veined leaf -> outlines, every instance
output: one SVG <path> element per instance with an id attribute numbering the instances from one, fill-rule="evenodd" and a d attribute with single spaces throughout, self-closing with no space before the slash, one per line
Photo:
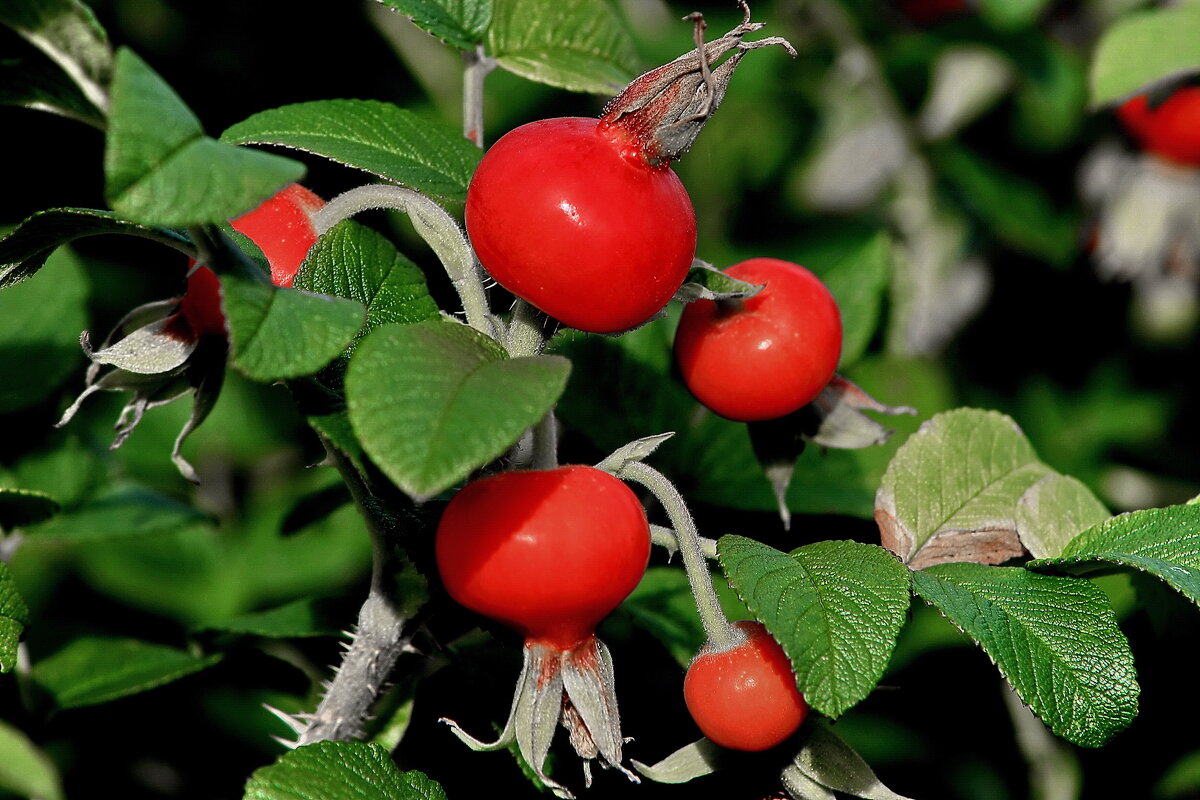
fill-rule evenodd
<path id="1" fill-rule="evenodd" d="M 7 564 L 0 562 L 0 673 L 9 672 L 16 665 L 17 649 L 20 635 L 29 621 L 29 610 L 16 588 Z"/>
<path id="2" fill-rule="evenodd" d="M 812 708 L 835 717 L 863 699 L 874 687 L 884 671 L 910 604 L 908 569 L 880 547 L 847 541 L 821 541 L 785 554 L 749 538 L 727 535 L 718 540 L 718 556 L 729 581 L 758 619 L 773 633 L 793 663 L 799 688 Z"/>
<path id="3" fill-rule="evenodd" d="M 1200 72 L 1200 5 L 1193 3 L 1181 3 L 1173 6 L 1153 9 L 1130 14 L 1107 29 L 1096 46 L 1090 72 L 1091 104 L 1096 107 L 1119 101 L 1163 83 Z"/>
<path id="4" fill-rule="evenodd" d="M 492 0 L 379 0 L 382 4 L 407 16 L 418 26 L 432 35 L 461 50 L 469 50 L 482 41 L 492 17 Z"/>
<path id="5" fill-rule="evenodd" d="M 32 679 L 51 695 L 59 709 L 96 705 L 145 691 L 176 680 L 209 667 L 221 659 L 221 655 L 196 656 L 182 650 L 132 639 L 97 637 L 84 637 L 75 640 L 54 654 L 36 663 L 32 671 Z"/>
<path id="6" fill-rule="evenodd" d="M 365 451 L 402 490 L 421 500 L 450 487 L 502 453 L 547 413 L 564 389 L 570 365 L 566 359 L 555 356 L 511 358 L 493 340 L 463 325 L 442 320 L 406 325 L 384 325 L 359 343 L 346 375 L 346 392 L 350 421 Z"/>
<path id="7" fill-rule="evenodd" d="M 1036 574 L 1025 569 L 963 563 L 938 565 L 913 573 L 913 585 L 922 598 L 936 607 L 982 647 L 1023 700 L 1058 735 L 1081 746 L 1098 747 L 1128 725 L 1136 714 L 1139 689 L 1128 643 L 1103 592 L 1086 579 Z"/>
<path id="8" fill-rule="evenodd" d="M 1189 504 L 1127 513 L 1102 522 L 1081 533 L 1065 545 L 1058 557 L 1029 562 L 1032 569 L 1079 572 L 1127 568 L 1145 571 L 1162 580 L 1200 606 L 1200 505 Z"/>
<path id="9" fill-rule="evenodd" d="M 437 319 L 440 315 L 439 309 L 428 291 L 424 275 L 418 267 L 401 254 L 387 238 L 352 220 L 345 220 L 321 236 L 310 250 L 293 283 L 293 288 L 355 300 L 367 307 L 367 315 L 363 335 L 384 324 L 416 322 Z"/>
<path id="10" fill-rule="evenodd" d="M 897 554 L 914 569 L 950 561 L 999 563 L 1025 553 L 1017 537 L 1015 515 L 1018 500 L 1028 488 L 1052 471 L 1038 460 L 1032 447 L 1013 420 L 999 413 L 959 408 L 933 417 L 902 445 L 890 463 L 876 497 L 876 519 L 881 529 L 883 545 Z"/>
<path id="11" fill-rule="evenodd" d="M 355 301 L 274 287 L 267 284 L 241 280 L 227 276 L 222 282 L 224 306 L 233 350 L 233 364 L 248 377 L 260 381 L 271 381 L 305 376 L 316 372 L 342 353 L 354 338 L 365 320 L 365 308 Z"/>
<path id="12" fill-rule="evenodd" d="M 113 209 L 123 217 L 150 225 L 172 227 L 222 223 L 259 204 L 283 186 L 304 176 L 304 164 L 281 156 L 238 147 L 206 137 L 196 117 L 164 80 L 133 52 L 122 48 L 117 55 L 112 88 L 110 119 L 107 131 L 105 157 L 106 196 Z"/>
<path id="13" fill-rule="evenodd" d="M 283 755 L 276 763 L 256 770 L 247 781 L 243 800 L 390 800 L 446 800 L 441 786 L 418 771 L 400 772 L 388 752 L 376 744 L 324 741 L 300 747 Z"/>
<path id="14" fill-rule="evenodd" d="M 1065 546 L 1079 533 L 1109 518 L 1111 514 L 1083 483 L 1072 477 L 1055 474 L 1043 478 L 1026 491 L 1019 501 L 1016 514 L 1017 529 L 1021 541 L 1035 558 L 1045 558 L 1060 554 Z"/>
<path id="15" fill-rule="evenodd" d="M 488 32 L 487 49 L 502 68 L 528 79 L 570 90 L 610 95 L 618 92 L 635 76 L 639 63 L 632 41 L 611 5 L 603 0 L 562 0 L 549 4 L 541 0 L 495 0 L 492 23 Z"/>
<path id="16" fill-rule="evenodd" d="M 482 152 L 455 130 L 388 103 L 372 100 L 333 99 L 292 104 L 260 112 L 228 128 L 220 137 L 223 142 L 235 144 L 278 145 L 314 154 L 422 192 L 461 200 Z"/>

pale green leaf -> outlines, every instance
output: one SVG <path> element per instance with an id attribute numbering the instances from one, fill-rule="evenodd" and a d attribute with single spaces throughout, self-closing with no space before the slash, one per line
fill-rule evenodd
<path id="1" fill-rule="evenodd" d="M 1097 747 L 1130 724 L 1137 711 L 1138 687 L 1129 645 L 1103 592 L 1085 579 L 1037 574 L 1026 569 L 962 563 L 938 565 L 913 573 L 913 585 L 922 598 L 936 607 L 981 646 L 1027 705 L 1058 735 L 1081 746 Z"/>
<path id="2" fill-rule="evenodd" d="M 504 69 L 531 80 L 570 90 L 615 95 L 635 76 L 639 63 L 633 43 L 611 4 L 602 0 L 561 0 L 552 4 L 540 0 L 496 0 L 487 42 L 488 51 Z"/>
<path id="3" fill-rule="evenodd" d="M 496 458 L 548 412 L 564 388 L 571 364 L 557 355 L 510 359 L 493 340 L 463 325 L 443 320 L 406 325 L 387 325 L 360 341 L 345 379 L 350 421 L 365 451 L 398 486 L 415 498 L 427 498 L 454 485 L 475 469 Z"/>
<path id="4" fill-rule="evenodd" d="M 365 319 L 365 310 L 360 303 L 345 299 L 305 293 L 297 290 L 277 288 L 267 284 L 225 277 L 222 282 L 224 307 L 233 349 L 233 364 L 248 377 L 263 382 L 306 376 L 319 370 L 343 352 L 357 334 Z"/>
<path id="5" fill-rule="evenodd" d="M 400 772 L 386 750 L 376 744 L 325 741 L 303 746 L 283 755 L 276 763 L 256 770 L 247 781 L 243 800 L 446 800 L 441 786 L 418 771 Z"/>
<path id="6" fill-rule="evenodd" d="M 58 708 L 63 709 L 95 705 L 152 689 L 200 671 L 218 662 L 221 655 L 198 656 L 182 650 L 132 639 L 97 637 L 83 637 L 73 641 L 57 652 L 35 664 L 31 672 L 33 681 L 49 694 Z"/>
<path id="7" fill-rule="evenodd" d="M 1165 582 L 1200 606 L 1200 505 L 1182 505 L 1131 512 L 1103 521 L 1080 534 L 1066 544 L 1059 556 L 1029 563 L 1030 568 L 1089 572 L 1123 567 L 1147 572 Z"/>
<path id="8" fill-rule="evenodd" d="M 998 413 L 973 409 L 958 409 L 933 416 L 901 446 L 890 463 L 876 497 L 876 518 L 880 525 L 883 544 L 915 568 L 950 561 L 974 561 L 982 563 L 999 563 L 1024 553 L 1017 537 L 1015 515 L 1018 500 L 1029 487 L 1052 471 L 1038 460 L 1033 448 L 1012 419 Z"/>
<path id="9" fill-rule="evenodd" d="M 864 242 L 861 246 L 845 256 L 832 268 L 821 277 L 837 301 L 842 320 L 843 334 L 842 350 L 838 370 L 846 369 L 862 356 L 878 328 L 883 296 L 890 283 L 892 243 L 887 233 L 881 232 Z"/>
<path id="10" fill-rule="evenodd" d="M 877 546 L 847 541 L 819 541 L 785 554 L 752 539 L 727 534 L 718 541 L 718 558 L 732 586 L 754 614 L 775 636 L 793 663 L 799 687 L 811 707 L 834 718 L 866 697 L 883 674 L 910 605 L 909 573 L 895 557 Z"/>
<path id="11" fill-rule="evenodd" d="M 803 745 L 788 769 L 793 769 L 822 787 L 867 800 L 910 800 L 895 792 L 882 783 L 864 759 L 823 720 L 814 720 L 809 726 Z M 785 769 L 784 781 L 786 786 L 788 775 Z"/>
<path id="12" fill-rule="evenodd" d="M 299 180 L 305 174 L 304 164 L 280 156 L 241 148 L 206 137 L 197 118 L 165 81 L 133 52 L 123 48 L 117 53 L 104 161 L 107 201 L 119 215 L 145 224 L 172 227 L 222 223 L 254 207 L 286 184 Z"/>
<path id="13" fill-rule="evenodd" d="M 1193 2 L 1132 13 L 1105 30 L 1095 49 L 1090 72 L 1091 104 L 1096 107 L 1122 100 L 1172 80 L 1200 72 L 1200 4 Z"/>
<path id="14" fill-rule="evenodd" d="M 11 792 L 21 797 L 36 798 L 40 800 L 60 800 L 63 796 L 60 779 L 53 762 L 20 730 L 0 720 L 0 792 Z"/>
<path id="15" fill-rule="evenodd" d="M 345 220 L 321 236 L 310 250 L 293 283 L 293 288 L 355 300 L 367 307 L 367 315 L 363 335 L 382 325 L 392 323 L 407 323 L 436 319 L 441 313 L 428 291 L 424 275 L 419 268 L 399 252 L 387 238 L 352 220 Z"/>
<path id="16" fill-rule="evenodd" d="M 1083 483 L 1072 477 L 1055 474 L 1045 477 L 1032 486 L 1020 499 L 1016 514 L 1017 529 L 1021 541 L 1035 558 L 1044 558 L 1059 555 L 1067 544 L 1079 533 L 1107 519 L 1112 515 Z"/>
<path id="17" fill-rule="evenodd" d="M 469 50 L 481 42 L 491 20 L 493 0 L 380 0 L 383 4 L 411 18 L 414 24 L 436 37 L 459 49 Z"/>
<path id="18" fill-rule="evenodd" d="M 278 145 L 317 155 L 425 193 L 458 199 L 465 199 L 466 187 L 483 153 L 458 131 L 391 104 L 374 100 L 332 99 L 293 104 L 260 112 L 227 129 L 221 136 L 222 141 L 234 144 Z"/>

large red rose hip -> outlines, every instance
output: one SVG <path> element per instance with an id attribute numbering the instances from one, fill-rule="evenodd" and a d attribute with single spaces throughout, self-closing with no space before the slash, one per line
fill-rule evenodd
<path id="1" fill-rule="evenodd" d="M 252 210 L 233 220 L 231 224 L 234 229 L 251 239 L 262 251 L 270 266 L 272 283 L 281 287 L 291 287 L 295 276 L 317 236 L 311 216 L 324 205 L 323 199 L 299 184 L 290 184 Z"/>
<path id="2" fill-rule="evenodd" d="M 725 301 L 698 300 L 688 305 L 681 318 L 674 344 L 675 357 L 687 387 L 700 402 L 721 416 L 740 421 L 758 421 L 786 416 L 812 401 L 832 378 L 840 356 L 842 336 L 840 314 L 833 296 L 818 278 L 802 266 L 774 258 L 754 258 L 728 268 L 726 274 L 749 283 L 766 285 L 755 295 L 741 300 Z"/>
<path id="3" fill-rule="evenodd" d="M 696 244 L 696 221 L 690 198 L 676 174 L 666 165 L 650 166 L 642 155 L 642 144 L 623 127 L 588 118 L 557 118 L 528 123 L 505 134 L 485 154 L 468 188 L 465 213 L 467 233 L 484 268 L 505 288 L 566 325 L 588 332 L 614 333 L 640 325 L 662 309 L 682 283 L 692 263 Z"/>

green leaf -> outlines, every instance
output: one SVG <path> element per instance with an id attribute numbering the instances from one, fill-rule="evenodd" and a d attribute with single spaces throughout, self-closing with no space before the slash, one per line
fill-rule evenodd
<path id="1" fill-rule="evenodd" d="M 462 50 L 470 50 L 483 40 L 483 35 L 490 23 L 492 14 L 492 0 L 380 0 L 383 4 L 411 18 L 414 24 L 450 45 Z"/>
<path id="2" fill-rule="evenodd" d="M 558 356 L 511 358 L 493 340 L 464 325 L 443 320 L 381 327 L 360 342 L 346 375 L 346 394 L 351 423 L 366 452 L 397 486 L 416 499 L 428 498 L 454 485 L 475 469 L 496 458 L 548 412 L 563 391 L 571 364 Z"/>
<path id="3" fill-rule="evenodd" d="M 233 349 L 233 364 L 251 379 L 267 382 L 309 375 L 324 367 L 344 351 L 357 334 L 365 319 L 365 308 L 356 301 L 278 288 L 265 283 L 240 280 L 227 276 L 222 280 L 224 305 Z"/>
<path id="4" fill-rule="evenodd" d="M 1059 555 L 1065 546 L 1079 533 L 1109 518 L 1111 514 L 1083 483 L 1072 477 L 1054 474 L 1043 478 L 1026 491 L 1019 501 L 1016 514 L 1017 529 L 1021 541 L 1036 559 Z"/>
<path id="5" fill-rule="evenodd" d="M 98 128 L 104 128 L 104 115 L 88 98 L 77 84 L 70 79 L 55 63 L 28 43 L 21 42 L 5 32 L 0 31 L 0 50 L 6 51 L 7 58 L 0 60 L 0 104 L 22 107 L 32 110 L 61 115 Z"/>
<path id="6" fill-rule="evenodd" d="M 487 43 L 488 51 L 504 69 L 531 80 L 574 91 L 614 95 L 633 79 L 639 67 L 639 60 L 631 38 L 611 5 L 603 0 L 561 0 L 555 3 L 546 3 L 542 0 L 496 0 Z"/>
<path id="7" fill-rule="evenodd" d="M 345 220 L 321 236 L 310 250 L 293 283 L 294 288 L 354 300 L 366 306 L 367 312 L 363 335 L 382 325 L 393 323 L 408 323 L 437 319 L 440 315 L 439 309 L 428 291 L 424 275 L 419 268 L 399 252 L 387 238 L 352 220 Z"/>
<path id="8" fill-rule="evenodd" d="M 271 638 L 295 638 L 340 635 L 347 623 L 335 611 L 334 605 L 330 601 L 317 598 L 306 598 L 263 611 L 245 614 L 232 618 L 202 625 L 198 629 L 253 635 Z"/>
<path id="9" fill-rule="evenodd" d="M 30 623 L 29 609 L 20 595 L 6 563 L 0 561 L 0 673 L 10 672 L 16 663 L 19 639 L 24 627 Z"/>
<path id="10" fill-rule="evenodd" d="M 972 561 L 998 564 L 1025 552 L 1017 536 L 1015 515 L 1018 500 L 1028 488 L 1052 471 L 1038 460 L 1032 447 L 1013 420 L 999 413 L 972 409 L 959 409 L 935 415 L 901 446 L 887 468 L 876 499 L 876 518 L 880 525 L 883 544 L 915 569 L 948 561 Z"/>
<path id="11" fill-rule="evenodd" d="M 1106 30 L 1096 45 L 1090 71 L 1091 105 L 1097 107 L 1120 101 L 1164 83 L 1200 72 L 1200 5 L 1193 3 L 1181 3 L 1177 5 L 1129 14 Z"/>
<path id="12" fill-rule="evenodd" d="M 893 791 L 881 782 L 864 759 L 823 720 L 815 719 L 808 725 L 808 733 L 800 750 L 789 767 L 785 768 L 783 779 L 785 787 L 789 787 L 789 778 L 793 779 L 797 772 L 805 778 L 828 790 L 833 790 L 868 800 L 910 800 Z"/>
<path id="13" fill-rule="evenodd" d="M 324 741 L 300 747 L 283 755 L 276 763 L 256 770 L 247 781 L 243 800 L 446 800 L 441 786 L 418 771 L 400 772 L 388 752 L 378 745 L 355 742 Z"/>
<path id="14" fill-rule="evenodd" d="M 78 87 L 94 108 L 103 111 L 104 89 L 112 76 L 113 58 L 107 35 L 88 6 L 78 0 L 18 0 L 0 4 L 0 23 L 10 27 L 55 63 Z"/>
<path id="15" fill-rule="evenodd" d="M 883 296 L 889 285 L 891 274 L 891 240 L 887 233 L 881 232 L 866 241 L 862 246 L 839 261 L 837 265 L 821 276 L 836 300 L 841 316 L 843 331 L 842 351 L 839 363 L 839 371 L 850 366 L 862 356 L 878 328 Z"/>
<path id="16" fill-rule="evenodd" d="M 620 606 L 619 612 L 663 644 L 681 666 L 686 668 L 707 639 L 698 614 L 686 573 L 677 567 L 650 567 L 636 588 Z"/>
<path id="17" fill-rule="evenodd" d="M 1056 209 L 1041 184 L 1017 175 L 1010 170 L 990 162 L 968 148 L 949 143 L 937 149 L 936 160 L 946 178 L 957 187 L 959 196 L 965 205 L 982 219 L 997 238 L 1019 251 L 1044 259 L 1054 265 L 1066 264 L 1076 254 L 1078 223 L 1073 217 Z"/>
<path id="18" fill-rule="evenodd" d="M 113 209 L 123 217 L 152 225 L 179 227 L 204 224 L 220 224 L 255 206 L 285 185 L 299 180 L 306 170 L 302 163 L 280 156 L 238 147 L 206 137 L 197 118 L 163 79 L 133 52 L 122 48 L 117 54 L 105 155 L 106 198 Z"/>
<path id="19" fill-rule="evenodd" d="M 314 154 L 422 192 L 461 200 L 465 198 L 466 187 L 483 153 L 458 131 L 391 104 L 372 100 L 333 99 L 293 104 L 260 112 L 227 129 L 221 136 L 222 141 L 234 144 L 278 145 Z"/>
<path id="20" fill-rule="evenodd" d="M 1087 63 L 1074 50 L 1051 39 L 1041 40 L 1030 38 L 1040 46 L 1016 53 L 1019 81 L 1013 100 L 1015 130 L 1017 138 L 1037 148 L 1055 149 L 1070 145 L 1085 117 L 1087 104 Z"/>
<path id="21" fill-rule="evenodd" d="M 24 733 L 0 720 L 0 791 L 13 793 L 21 797 L 36 798 L 40 800 L 61 800 L 63 796 L 60 779 L 52 760 L 36 747 Z"/>
<path id="22" fill-rule="evenodd" d="M 812 708 L 835 718 L 867 696 L 883 674 L 910 605 L 909 572 L 893 556 L 877 546 L 848 541 L 819 541 L 785 554 L 752 539 L 727 534 L 718 541 L 718 558 L 732 586 L 758 619 L 773 633 L 793 663 L 799 688 Z"/>
<path id="23" fill-rule="evenodd" d="M 74 254 L 65 250 L 52 255 L 39 279 L 0 290 L 0 414 L 31 407 L 47 399 L 84 361 L 79 346 L 79 334 L 88 324 L 86 303 L 89 288 L 82 264 Z"/>
<path id="24" fill-rule="evenodd" d="M 1083 532 L 1066 544 L 1059 557 L 1030 562 L 1029 568 L 1087 572 L 1115 567 L 1125 567 L 1147 572 L 1162 580 L 1200 606 L 1200 505 L 1183 505 L 1127 513 L 1104 521 Z"/>
<path id="25" fill-rule="evenodd" d="M 30 531 L 31 535 L 64 537 L 76 542 L 90 542 L 133 536 L 143 536 L 173 532 L 206 519 L 205 515 L 192 507 L 160 493 L 143 487 L 127 485 L 109 488 L 76 509 Z"/>
<path id="26" fill-rule="evenodd" d="M 174 648 L 132 639 L 97 637 L 83 637 L 75 640 L 54 654 L 36 663 L 31 672 L 33 680 L 52 697 L 57 707 L 63 709 L 97 705 L 164 685 L 209 667 L 221 659 L 219 653 L 202 657 Z"/>
<path id="27" fill-rule="evenodd" d="M 1025 28 L 1036 22 L 1041 13 L 1049 4 L 1050 0 L 980 0 L 980 16 L 993 27 L 999 30 L 1008 31 Z"/>
<path id="28" fill-rule="evenodd" d="M 1036 574 L 1024 569 L 962 563 L 937 565 L 913 574 L 914 587 L 923 599 L 936 607 L 981 646 L 1027 705 L 1058 735 L 1081 746 L 1098 747 L 1128 725 L 1136 714 L 1139 689 L 1128 643 L 1103 592 L 1085 579 Z"/>
<path id="29" fill-rule="evenodd" d="M 60 509 L 59 504 L 50 496 L 41 492 L 17 489 L 0 488 L 0 533 L 18 527 L 34 524 L 53 517 Z"/>
<path id="30" fill-rule="evenodd" d="M 0 241 L 0 289 L 22 282 L 44 266 L 49 256 L 60 246 L 81 237 L 105 234 L 125 234 L 139 236 L 182 248 L 191 248 L 190 241 L 173 231 L 144 225 L 123 219 L 111 212 L 84 208 L 56 208 L 33 214 Z"/>

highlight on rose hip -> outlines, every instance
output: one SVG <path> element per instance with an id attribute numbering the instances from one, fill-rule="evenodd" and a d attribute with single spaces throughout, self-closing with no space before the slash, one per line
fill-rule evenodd
<path id="1" fill-rule="evenodd" d="M 1200 744 L 1173 731 L 1200 710 L 1186 648 L 1200 631 L 1200 399 L 1188 375 L 1200 334 L 1200 2 L 826 0 L 364 0 L 308 13 L 274 3 L 165 4 L 131 0 L 0 0 L 0 118 L 7 155 L 0 244 L 0 796 L 55 800 L 105 790 L 125 797 L 403 800 L 480 797 L 1074 800 L 1098 795 L 1176 800 L 1200 796 Z"/>

